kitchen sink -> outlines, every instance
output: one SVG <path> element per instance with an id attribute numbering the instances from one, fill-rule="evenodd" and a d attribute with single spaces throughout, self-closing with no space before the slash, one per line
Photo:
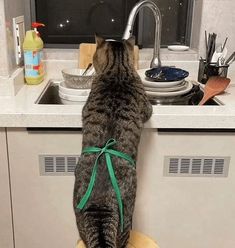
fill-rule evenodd
<path id="1" fill-rule="evenodd" d="M 58 93 L 59 88 L 58 86 L 61 81 L 62 80 L 49 80 L 48 84 L 46 86 L 35 103 L 38 104 L 44 104 L 51 105 L 58 104 L 62 104 L 62 103 L 59 96 L 59 91 Z M 188 98 L 187 105 L 197 105 L 203 96 L 203 92 L 201 88 L 199 86 L 195 86 L 195 93 L 188 95 Z M 175 99 L 177 100 L 173 102 L 170 101 L 163 103 L 156 99 L 150 99 L 150 101 L 153 105 L 185 105 L 185 103 L 183 104 L 179 97 L 178 98 L 179 100 Z M 211 100 L 207 101 L 205 105 L 223 105 L 215 99 L 209 99 Z"/>
<path id="2" fill-rule="evenodd" d="M 36 102 L 36 104 L 62 104 L 62 103 L 59 96 L 59 82 L 60 84 L 61 80 L 49 80 L 48 84 L 47 85 L 42 92 Z"/>

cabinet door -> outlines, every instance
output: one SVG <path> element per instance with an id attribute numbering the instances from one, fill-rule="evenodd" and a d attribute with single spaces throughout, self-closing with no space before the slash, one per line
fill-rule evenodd
<path id="1" fill-rule="evenodd" d="M 82 137 L 81 132 L 75 131 L 37 131 L 29 132 L 25 129 L 8 129 L 8 139 L 12 190 L 12 195 L 14 219 L 15 245 L 16 248 L 50 248 L 55 247 L 57 248 L 74 247 L 78 239 L 78 235 L 72 203 L 74 178 L 73 174 L 68 176 L 63 173 L 59 173 L 51 174 L 41 174 L 40 170 L 40 155 L 57 156 L 79 155 L 81 151 L 81 147 Z"/>
<path id="2" fill-rule="evenodd" d="M 235 184 L 235 156 L 234 152 L 235 144 L 235 133 L 197 132 L 159 132 L 150 128 L 149 130 L 144 130 L 139 148 L 137 169 L 138 173 L 138 187 L 133 227 L 157 240 L 159 247 L 190 248 L 208 248 L 235 247 L 235 196 L 234 192 Z M 209 175 L 189 175 L 185 174 L 174 176 L 165 176 L 165 157 L 173 157 L 202 158 L 201 168 L 205 168 L 202 173 L 208 173 L 208 169 L 210 164 L 205 158 L 215 158 L 229 157 L 230 159 L 228 175 L 223 177 L 212 173 Z M 183 172 L 187 165 L 181 161 L 180 163 Z M 194 165 L 197 169 L 197 163 L 190 165 Z"/>
<path id="3" fill-rule="evenodd" d="M 13 240 L 12 221 L 11 206 L 10 197 L 9 176 L 7 153 L 6 134 L 4 128 L 0 128 L 0 247 L 3 248 L 13 248 Z"/>

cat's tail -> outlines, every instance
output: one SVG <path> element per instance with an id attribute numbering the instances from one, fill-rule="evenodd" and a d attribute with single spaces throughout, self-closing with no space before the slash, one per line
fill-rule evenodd
<path id="1" fill-rule="evenodd" d="M 86 232 L 85 237 L 86 235 L 86 248 L 116 248 L 117 246 L 117 239 L 119 224 L 119 216 L 118 211 L 114 211 L 117 209 L 110 209 L 110 207 L 93 206 L 88 207 L 84 212 L 83 215 L 85 228 Z"/>

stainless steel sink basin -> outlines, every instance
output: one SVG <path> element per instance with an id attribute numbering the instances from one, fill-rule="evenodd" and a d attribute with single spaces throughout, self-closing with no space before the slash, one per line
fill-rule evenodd
<path id="1" fill-rule="evenodd" d="M 36 102 L 36 104 L 62 104 L 62 103 L 59 96 L 59 88 L 58 84 L 62 81 L 56 80 L 49 80 L 48 84 L 47 85 L 42 92 Z"/>
<path id="2" fill-rule="evenodd" d="M 58 84 L 62 81 L 58 80 L 49 80 L 48 84 L 47 85 L 40 95 L 36 102 L 36 104 L 46 104 L 50 105 L 57 104 L 62 104 L 58 92 L 59 89 Z M 193 95 L 193 101 L 189 101 L 188 105 L 197 105 L 203 96 L 203 91 L 200 89 L 199 89 L 196 94 Z M 221 105 L 219 102 L 214 99 L 212 99 L 208 101 L 207 102 L 205 105 Z M 166 105 L 186 105 L 181 103 L 183 101 L 175 101 L 173 102 L 169 101 L 166 103 L 163 104 Z M 157 100 L 151 100 L 151 103 L 154 105 L 161 105 L 161 103 Z"/>

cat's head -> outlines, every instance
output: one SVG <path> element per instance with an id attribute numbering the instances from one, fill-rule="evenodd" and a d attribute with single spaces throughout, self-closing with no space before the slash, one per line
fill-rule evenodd
<path id="1" fill-rule="evenodd" d="M 101 73 L 108 66 L 112 64 L 120 59 L 121 61 L 119 62 L 125 63 L 132 67 L 133 65 L 134 67 L 134 49 L 135 39 L 136 38 L 132 37 L 127 40 L 124 40 L 121 42 L 111 40 L 107 40 L 97 35 L 95 36 L 96 42 L 96 51 L 93 57 L 93 65 L 97 73 Z"/>

